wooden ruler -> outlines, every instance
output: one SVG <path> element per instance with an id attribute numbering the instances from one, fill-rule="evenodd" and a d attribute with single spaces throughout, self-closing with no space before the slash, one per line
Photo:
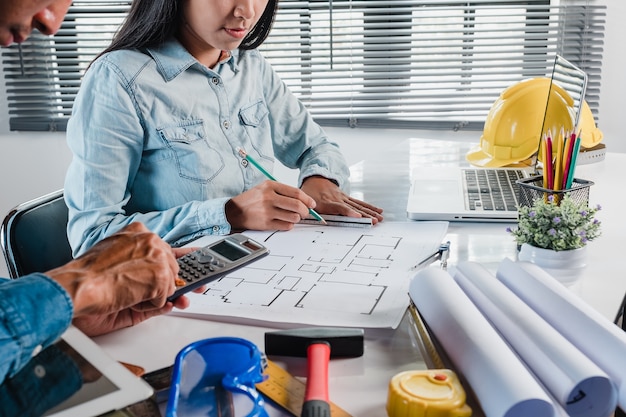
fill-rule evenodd
<path id="1" fill-rule="evenodd" d="M 430 369 L 441 369 L 445 368 L 444 364 L 429 334 L 425 324 L 422 319 L 414 303 L 411 300 L 409 307 L 409 311 L 412 322 L 412 327 L 416 333 L 417 341 L 424 356 L 424 359 Z"/>
<path id="2" fill-rule="evenodd" d="M 269 399 L 293 415 L 299 417 L 301 414 L 306 385 L 301 380 L 297 379 L 272 361 L 268 360 L 267 368 L 264 373 L 269 376 L 266 380 L 256 385 L 256 389 Z M 331 417 L 351 417 L 351 415 L 332 402 L 330 402 Z"/>

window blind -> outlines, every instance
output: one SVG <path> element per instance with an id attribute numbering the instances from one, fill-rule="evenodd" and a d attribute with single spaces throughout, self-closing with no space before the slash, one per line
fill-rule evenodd
<path id="1" fill-rule="evenodd" d="M 293 92 L 302 100 L 318 122 L 324 125 L 464 129 L 482 129 L 484 120 L 494 101 L 503 89 L 523 79 L 550 75 L 555 54 L 560 54 L 587 72 L 589 77 L 586 99 L 595 116 L 598 108 L 606 7 L 593 0 L 579 2 L 538 0 L 519 1 L 387 0 L 281 0 L 273 31 L 260 49 Z M 22 60 L 15 45 L 2 53 L 9 104 L 11 130 L 64 130 L 83 72 L 95 55 L 107 45 L 129 7 L 130 1 L 83 0 L 74 2 L 59 33 L 52 37 L 35 35 L 22 45 Z"/>

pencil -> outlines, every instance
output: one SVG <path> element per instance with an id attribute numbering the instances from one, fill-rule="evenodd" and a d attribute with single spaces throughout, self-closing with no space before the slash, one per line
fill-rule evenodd
<path id="1" fill-rule="evenodd" d="M 567 185 L 568 183 L 568 177 L 571 167 L 572 160 L 572 156 L 576 139 L 576 135 L 572 133 L 571 136 L 568 132 L 569 139 L 567 143 L 565 151 L 566 153 L 565 157 L 565 162 L 563 172 L 562 185 L 562 189 L 565 190 L 569 188 Z"/>
<path id="2" fill-rule="evenodd" d="M 552 140 L 550 136 L 548 136 L 547 139 L 547 154 L 546 158 L 548 169 L 548 189 L 552 190 L 553 186 L 554 176 L 554 168 L 552 156 L 553 152 Z"/>
<path id="3" fill-rule="evenodd" d="M 580 150 L 581 142 L 580 133 L 575 140 L 574 147 L 572 153 L 572 157 L 568 174 L 567 182 L 566 187 L 568 189 L 572 187 L 574 179 L 575 170 L 577 162 L 577 158 Z"/>
<path id="4" fill-rule="evenodd" d="M 547 167 L 547 139 L 545 135 L 546 134 L 544 134 L 541 139 L 541 150 L 543 153 L 545 163 L 544 163 L 542 179 L 543 179 L 542 184 L 544 189 L 547 188 L 547 180 L 548 176 Z"/>
<path id="5" fill-rule="evenodd" d="M 271 181 L 278 181 L 267 171 L 252 157 L 245 152 L 241 147 L 237 147 L 236 149 L 240 156 L 244 158 L 249 162 L 255 167 Z M 316 211 L 309 207 L 309 213 L 317 220 L 324 224 L 327 224 L 325 220 Z"/>
<path id="6" fill-rule="evenodd" d="M 561 132 L 556 138 L 556 153 L 554 169 L 554 175 L 553 190 L 558 192 L 561 188 L 562 182 L 562 176 L 563 160 L 564 138 L 562 130 Z"/>
<path id="7" fill-rule="evenodd" d="M 543 166 L 543 188 L 546 190 L 552 190 L 553 186 L 553 179 L 554 173 L 552 157 L 552 143 L 550 131 L 546 134 L 545 132 L 542 138 L 542 145 L 544 165 Z M 546 202 L 548 201 L 548 194 L 544 191 L 543 197 Z"/>

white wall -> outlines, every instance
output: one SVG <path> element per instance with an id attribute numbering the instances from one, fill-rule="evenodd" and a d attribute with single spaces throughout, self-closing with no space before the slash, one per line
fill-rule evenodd
<path id="1" fill-rule="evenodd" d="M 71 157 L 67 148 L 64 135 L 60 133 L 48 133 L 44 135 L 36 134 L 22 134 L 0 135 L 0 223 L 11 208 L 21 203 L 56 190 L 62 188 L 65 171 Z M 7 277 L 4 260 L 0 254 L 0 277 Z"/>

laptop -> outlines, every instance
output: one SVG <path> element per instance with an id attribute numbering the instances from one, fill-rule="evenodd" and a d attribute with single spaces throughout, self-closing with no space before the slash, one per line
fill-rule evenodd
<path id="1" fill-rule="evenodd" d="M 488 168 L 477 167 L 425 166 L 412 168 L 411 185 L 407 205 L 407 218 L 415 220 L 472 221 L 483 222 L 517 222 L 518 189 L 517 180 L 534 175 L 538 172 L 537 156 L 540 144 L 540 138 L 547 129 L 545 111 L 541 130 L 536 134 L 537 150 L 525 166 Z M 549 107 L 549 99 L 556 84 L 566 91 L 573 100 L 573 126 L 577 126 L 586 88 L 587 80 L 586 73 L 560 56 L 556 56 L 550 79 L 550 87 L 546 98 L 546 111 Z"/>

